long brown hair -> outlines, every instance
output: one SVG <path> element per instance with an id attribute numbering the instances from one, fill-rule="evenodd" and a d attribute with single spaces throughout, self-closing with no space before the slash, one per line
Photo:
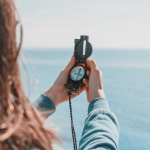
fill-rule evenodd
<path id="1" fill-rule="evenodd" d="M 52 150 L 52 144 L 54 141 L 58 141 L 58 138 L 51 129 L 48 129 L 43 126 L 41 116 L 35 112 L 30 103 L 27 97 L 24 93 L 21 86 L 19 71 L 17 60 L 20 51 L 22 40 L 22 29 L 21 20 L 19 20 L 20 24 L 20 43 L 17 49 L 16 36 L 16 25 L 17 23 L 16 18 L 16 14 L 20 15 L 19 14 L 16 8 L 15 4 L 13 0 L 0 0 L 0 150 L 13 150 L 17 149 L 22 150 L 28 150 L 33 147 L 38 148 L 42 150 Z"/>

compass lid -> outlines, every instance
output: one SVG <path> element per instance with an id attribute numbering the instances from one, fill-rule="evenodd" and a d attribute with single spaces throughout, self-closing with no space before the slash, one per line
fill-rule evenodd
<path id="1" fill-rule="evenodd" d="M 89 36 L 81 35 L 80 39 L 75 39 L 75 47 L 74 54 L 77 58 L 81 60 L 86 61 L 87 58 L 90 57 L 91 53 L 92 55 L 92 45 L 88 42 L 89 40 Z"/>

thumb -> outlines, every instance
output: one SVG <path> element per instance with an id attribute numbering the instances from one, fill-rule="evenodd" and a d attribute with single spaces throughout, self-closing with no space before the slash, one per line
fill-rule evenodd
<path id="1" fill-rule="evenodd" d="M 91 69 L 91 71 L 95 69 L 98 69 L 98 67 L 95 60 L 93 60 L 87 59 L 87 65 L 89 65 Z"/>
<path id="2" fill-rule="evenodd" d="M 75 64 L 75 60 L 76 61 L 74 54 L 71 58 L 70 62 L 68 64 L 65 68 L 64 70 L 68 72 L 69 74 L 69 72 Z"/>

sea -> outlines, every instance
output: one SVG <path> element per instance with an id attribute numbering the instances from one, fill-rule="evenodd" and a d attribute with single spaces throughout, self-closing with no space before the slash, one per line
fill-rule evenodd
<path id="1" fill-rule="evenodd" d="M 148 50 L 136 49 L 138 50 L 112 49 L 99 49 L 95 49 L 89 59 L 94 59 L 97 63 L 99 68 L 103 73 L 103 79 L 104 89 L 109 105 L 111 111 L 115 114 L 118 119 L 120 126 L 120 131 L 119 150 L 150 150 L 150 51 Z M 22 80 L 22 84 L 25 91 L 31 101 L 35 100 L 38 96 L 52 86 L 54 82 L 58 76 L 61 70 L 67 65 L 70 60 L 73 53 L 73 48 L 46 48 L 48 49 L 40 48 L 23 49 L 20 55 L 19 61 Z M 63 144 L 62 148 L 68 150 L 73 150 L 72 138 L 71 131 L 71 124 L 69 107 L 69 103 L 65 102 L 57 107 L 55 113 L 48 118 L 45 122 L 45 126 L 52 127 L 62 140 Z M 77 138 L 78 145 L 81 137 L 85 119 L 86 119 L 87 115 L 88 104 L 85 91 L 72 100 L 73 119 Z"/>

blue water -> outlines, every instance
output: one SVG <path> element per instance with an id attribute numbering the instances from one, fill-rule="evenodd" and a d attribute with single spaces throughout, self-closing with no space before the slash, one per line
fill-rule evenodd
<path id="1" fill-rule="evenodd" d="M 120 139 L 119 146 L 120 150 L 150 150 L 150 83 L 150 51 L 138 51 L 132 50 L 128 51 L 122 50 L 100 50 L 102 51 L 95 50 L 90 58 L 95 60 L 98 64 L 99 68 L 103 73 L 104 89 L 111 111 L 114 112 L 118 119 L 120 124 Z M 27 51 L 22 52 L 20 59 L 25 66 L 21 65 L 22 78 L 23 82 L 23 86 L 31 101 L 38 97 L 41 93 L 48 89 L 53 83 L 59 74 L 60 71 L 66 66 L 70 59 L 73 53 L 73 49 L 51 49 L 47 50 L 37 49 L 25 50 Z M 73 146 L 72 141 L 70 126 L 69 104 L 67 102 L 57 107 L 57 111 L 45 122 L 46 126 L 50 126 L 55 127 L 57 132 L 62 139 L 66 149 L 71 150 Z M 79 96 L 72 100 L 73 114 L 74 121 L 77 138 L 78 143 L 81 136 L 84 123 L 87 113 L 88 103 L 86 99 L 86 93 L 84 92 Z"/>

